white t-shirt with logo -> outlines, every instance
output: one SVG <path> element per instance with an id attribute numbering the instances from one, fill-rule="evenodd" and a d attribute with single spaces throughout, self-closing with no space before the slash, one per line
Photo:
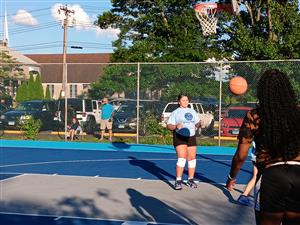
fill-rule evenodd
<path id="1" fill-rule="evenodd" d="M 178 108 L 172 112 L 168 120 L 167 124 L 175 125 L 182 124 L 183 126 L 183 128 L 174 130 L 177 132 L 177 133 L 183 136 L 194 136 L 196 132 L 196 128 L 195 126 L 200 120 L 199 116 L 197 115 L 196 111 L 190 108 L 184 108 L 180 107 Z"/>

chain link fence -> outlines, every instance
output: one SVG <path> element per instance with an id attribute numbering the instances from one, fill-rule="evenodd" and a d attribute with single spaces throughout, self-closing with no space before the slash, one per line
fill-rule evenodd
<path id="1" fill-rule="evenodd" d="M 67 83 L 66 88 L 67 104 L 64 103 L 65 97 L 61 95 L 62 86 L 62 64 L 39 64 L 40 71 L 36 74 L 41 74 L 43 88 L 49 90 L 53 104 L 46 106 L 40 105 L 36 113 L 32 116 L 43 120 L 43 130 L 53 133 L 64 134 L 65 114 L 69 124 L 71 118 L 75 117 L 79 120 L 82 130 L 81 134 L 88 134 L 94 137 L 95 142 L 98 136 L 101 110 L 101 98 L 107 97 L 116 110 L 113 121 L 114 140 L 118 141 L 157 144 L 172 144 L 171 132 L 166 129 L 166 122 L 171 113 L 177 106 L 177 96 L 183 93 L 189 96 L 192 108 L 196 111 L 204 122 L 203 127 L 197 132 L 199 144 L 218 145 L 236 144 L 236 140 L 243 118 L 248 110 L 257 106 L 256 91 L 256 85 L 261 75 L 266 69 L 275 68 L 287 73 L 294 87 L 296 94 L 300 99 L 300 78 L 299 71 L 300 61 L 296 60 L 289 61 L 258 61 L 198 63 L 113 63 L 109 64 L 67 63 Z M 30 111 L 15 113 L 11 110 L 6 110 L 1 113 L 1 122 L 2 130 L 18 129 L 16 124 L 25 119 Z M 237 76 L 242 76 L 248 81 L 248 91 L 243 95 L 237 96 L 232 94 L 228 88 L 228 83 L 231 78 Z M 2 77 L 3 93 L 9 89 L 14 100 L 17 91 L 24 79 L 14 83 L 14 87 L 6 80 L 10 77 Z M 22 65 L 23 69 L 31 65 Z M 30 73 L 28 71 L 27 80 Z"/>

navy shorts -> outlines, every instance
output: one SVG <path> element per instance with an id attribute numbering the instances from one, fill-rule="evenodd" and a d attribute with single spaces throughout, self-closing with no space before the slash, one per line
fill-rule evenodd
<path id="1" fill-rule="evenodd" d="M 299 165 L 290 165 L 286 164 L 282 165 L 275 165 L 268 168 L 264 169 L 260 178 L 256 185 L 255 190 L 255 210 L 263 212 L 283 212 L 285 211 L 300 212 L 300 162 Z"/>
<path id="2" fill-rule="evenodd" d="M 196 137 L 195 135 L 193 136 L 184 136 L 180 135 L 176 132 L 174 132 L 173 135 L 173 143 L 174 147 L 178 146 L 179 145 L 187 145 L 188 147 L 192 146 L 196 146 L 197 145 L 196 141 Z"/>

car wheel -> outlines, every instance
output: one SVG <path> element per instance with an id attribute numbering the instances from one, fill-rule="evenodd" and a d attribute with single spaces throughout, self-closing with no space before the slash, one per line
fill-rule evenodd
<path id="1" fill-rule="evenodd" d="M 96 122 L 94 117 L 88 117 L 87 123 L 86 126 L 86 132 L 89 134 L 93 134 L 95 130 L 96 126 Z"/>

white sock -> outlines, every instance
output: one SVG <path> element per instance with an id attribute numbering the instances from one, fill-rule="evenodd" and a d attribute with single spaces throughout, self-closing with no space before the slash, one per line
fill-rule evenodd
<path id="1" fill-rule="evenodd" d="M 176 177 L 176 180 L 182 180 L 182 177 Z"/>

